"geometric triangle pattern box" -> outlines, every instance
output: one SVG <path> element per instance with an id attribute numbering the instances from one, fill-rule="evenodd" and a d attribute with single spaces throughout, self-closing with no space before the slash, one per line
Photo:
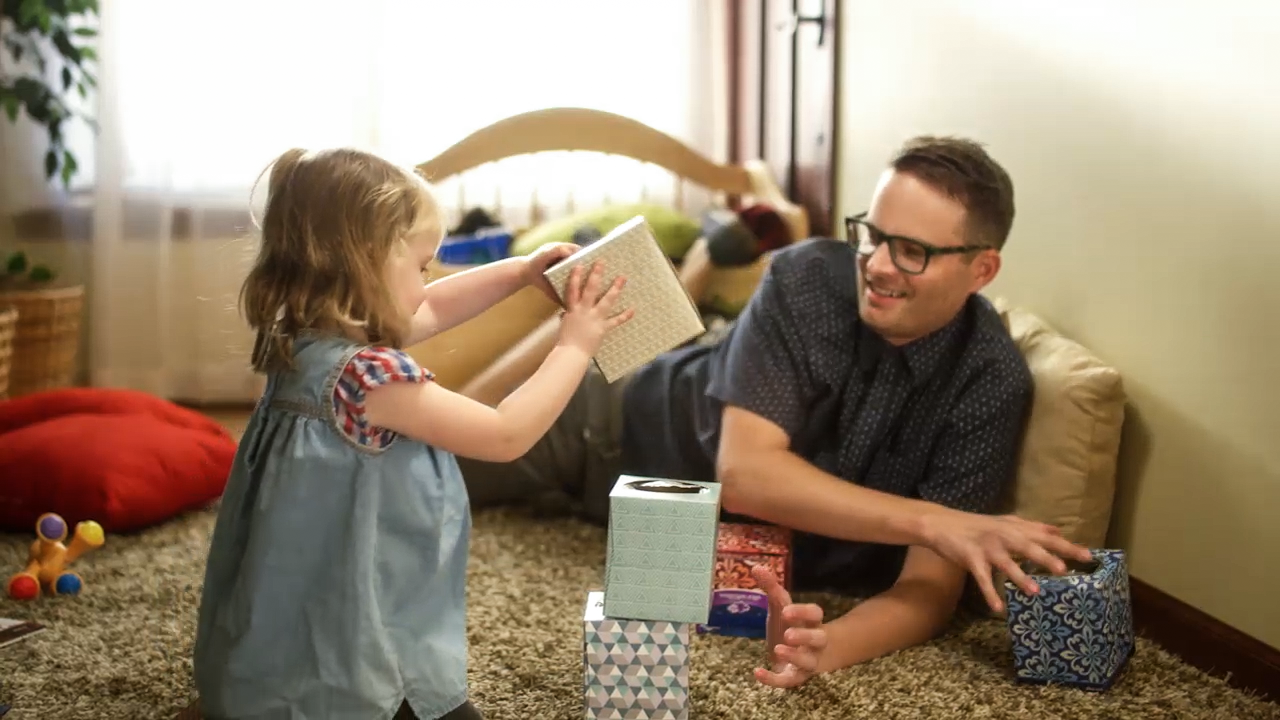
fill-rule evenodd
<path id="1" fill-rule="evenodd" d="M 589 592 L 584 615 L 584 675 L 585 717 L 589 720 L 689 720 L 689 661 L 690 623 L 607 618 L 604 614 L 604 592 Z"/>

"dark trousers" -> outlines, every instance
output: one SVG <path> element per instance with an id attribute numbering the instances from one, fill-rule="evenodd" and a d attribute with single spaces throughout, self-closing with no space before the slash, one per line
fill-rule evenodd
<path id="1" fill-rule="evenodd" d="M 621 378 L 610 385 L 593 367 L 584 378 L 565 409 L 550 428 L 524 456 L 512 462 L 488 462 L 458 457 L 472 510 L 504 505 L 523 507 L 541 515 L 554 516 L 570 515 L 598 525 L 607 524 L 610 492 L 620 473 L 623 392 L 629 378 Z"/>

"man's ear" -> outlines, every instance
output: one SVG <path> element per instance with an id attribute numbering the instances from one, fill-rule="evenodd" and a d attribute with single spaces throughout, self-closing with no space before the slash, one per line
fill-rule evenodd
<path id="1" fill-rule="evenodd" d="M 1002 260 L 999 252 L 992 249 L 980 251 L 970 264 L 970 268 L 973 282 L 971 292 L 977 292 L 994 280 L 1001 268 Z"/>

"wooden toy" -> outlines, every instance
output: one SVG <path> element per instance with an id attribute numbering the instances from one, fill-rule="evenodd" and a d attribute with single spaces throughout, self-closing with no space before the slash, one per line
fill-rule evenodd
<path id="1" fill-rule="evenodd" d="M 85 521 L 78 523 L 71 541 L 64 545 L 68 531 L 67 523 L 62 517 L 54 513 L 47 513 L 39 517 L 36 524 L 37 539 L 30 547 L 28 564 L 25 570 L 12 576 L 7 585 L 8 596 L 17 600 L 30 600 L 38 598 L 42 590 L 51 595 L 77 595 L 82 588 L 81 577 L 67 569 L 80 555 L 103 546 L 104 540 L 103 530 L 97 522 Z"/>

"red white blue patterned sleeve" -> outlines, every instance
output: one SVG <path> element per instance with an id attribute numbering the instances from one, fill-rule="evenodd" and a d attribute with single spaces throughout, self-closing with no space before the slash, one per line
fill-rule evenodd
<path id="1" fill-rule="evenodd" d="M 339 427 L 349 439 L 361 445 L 372 448 L 386 447 L 396 436 L 392 431 L 370 426 L 365 417 L 364 403 L 367 391 L 390 382 L 422 383 L 435 380 L 433 373 L 419 366 L 407 353 L 393 348 L 379 347 L 369 347 L 358 352 L 345 366 L 335 385 L 333 397 L 335 415 Z"/>

